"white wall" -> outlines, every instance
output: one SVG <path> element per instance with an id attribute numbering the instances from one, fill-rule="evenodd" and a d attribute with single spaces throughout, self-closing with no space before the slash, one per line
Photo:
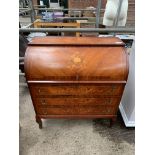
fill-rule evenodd
<path id="1" fill-rule="evenodd" d="M 119 108 L 123 118 L 124 122 L 127 127 L 134 127 L 135 125 L 135 44 L 134 41 L 130 52 L 129 61 L 129 74 L 128 79 L 123 95 Z"/>

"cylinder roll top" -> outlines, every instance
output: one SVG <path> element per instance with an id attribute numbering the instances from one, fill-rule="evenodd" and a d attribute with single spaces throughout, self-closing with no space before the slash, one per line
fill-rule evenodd
<path id="1" fill-rule="evenodd" d="M 119 38 L 113 37 L 100 38 L 94 37 L 41 37 L 39 38 L 34 38 L 28 45 L 25 56 L 25 62 L 24 62 L 26 78 L 28 82 L 39 81 L 79 81 L 77 82 L 84 81 L 94 81 L 99 82 L 97 81 L 119 82 L 126 82 L 128 74 L 128 57 L 125 49 L 124 44 Z"/>

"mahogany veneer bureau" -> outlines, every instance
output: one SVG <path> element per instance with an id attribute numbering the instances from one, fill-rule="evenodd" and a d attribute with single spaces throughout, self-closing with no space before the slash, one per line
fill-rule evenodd
<path id="1" fill-rule="evenodd" d="M 39 128 L 42 128 L 42 123 L 41 119 L 52 118 L 109 118 L 113 122 L 116 118 L 119 105 L 125 85 L 127 81 L 128 73 L 128 56 L 124 44 L 120 39 L 113 37 L 104 38 L 90 37 L 42 37 L 33 39 L 28 45 L 25 56 L 24 64 L 26 77 L 36 116 L 36 121 L 39 125 Z"/>

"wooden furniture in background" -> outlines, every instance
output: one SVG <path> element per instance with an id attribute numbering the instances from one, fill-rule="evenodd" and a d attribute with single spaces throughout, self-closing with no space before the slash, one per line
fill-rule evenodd
<path id="1" fill-rule="evenodd" d="M 111 124 L 116 119 L 118 108 L 128 76 L 128 55 L 124 46 L 124 44 L 120 39 L 113 37 L 98 38 L 96 37 L 43 37 L 39 38 L 35 38 L 30 42 L 26 51 L 24 63 L 25 67 L 25 73 L 36 115 L 36 120 L 39 124 L 39 127 L 42 128 L 42 123 L 41 119 L 52 118 L 107 118 L 111 119 Z"/>
<path id="2" fill-rule="evenodd" d="M 59 23 L 51 22 L 44 22 L 38 19 L 34 21 L 34 28 L 47 27 L 56 27 L 54 26 L 59 27 L 71 27 L 80 28 L 80 23 L 75 23 L 77 22 L 73 23 L 65 23 L 57 22 Z M 80 33 L 78 32 L 76 32 L 76 36 L 79 37 L 80 35 Z"/>

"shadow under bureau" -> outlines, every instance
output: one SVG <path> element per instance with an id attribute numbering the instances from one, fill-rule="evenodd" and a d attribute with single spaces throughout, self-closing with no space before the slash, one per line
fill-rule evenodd
<path id="1" fill-rule="evenodd" d="M 113 122 L 116 118 L 119 105 L 128 76 L 128 56 L 123 42 L 119 39 L 115 37 L 98 38 L 96 37 L 39 37 L 34 39 L 29 43 L 26 51 L 24 63 L 26 79 L 27 81 L 36 115 L 36 120 L 40 128 L 42 128 L 42 123 L 41 119 L 52 118 L 109 118 Z"/>

